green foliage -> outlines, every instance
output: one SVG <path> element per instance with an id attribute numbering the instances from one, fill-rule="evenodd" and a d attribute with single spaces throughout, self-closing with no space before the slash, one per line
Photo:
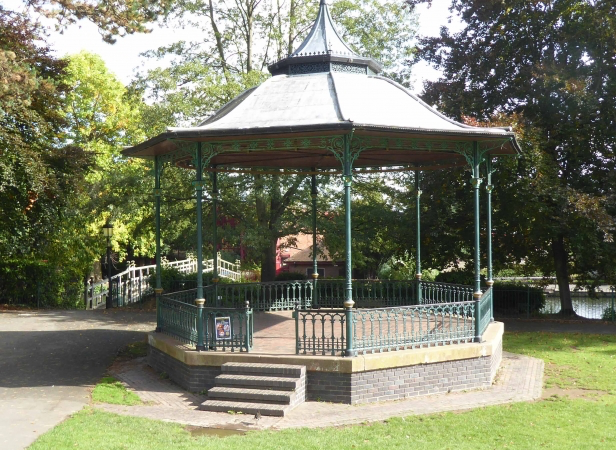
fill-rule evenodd
<path id="1" fill-rule="evenodd" d="M 83 284 L 79 275 L 76 271 L 69 268 L 65 270 L 58 270 L 56 265 L 46 261 L 21 259 L 9 259 L 0 261 L 0 302 L 12 305 L 25 305 L 33 307 L 52 307 L 75 308 L 83 305 Z"/>
<path id="2" fill-rule="evenodd" d="M 372 0 L 340 0 L 332 2 L 331 14 L 343 38 L 359 55 L 372 57 L 381 63 L 383 67 L 383 75 L 393 79 L 405 85 L 410 82 L 410 65 L 407 61 L 413 57 L 415 50 L 414 40 L 418 22 L 413 10 L 407 3 L 388 0 L 384 1 Z"/>
<path id="3" fill-rule="evenodd" d="M 616 263 L 612 230 L 616 213 L 610 192 L 614 189 L 616 129 L 613 125 L 616 100 L 616 72 L 606 69 L 613 66 L 612 56 L 616 50 L 616 26 L 613 20 L 613 2 L 602 0 L 594 2 L 574 2 L 567 0 L 548 2 L 529 2 L 522 0 L 484 3 L 473 0 L 456 0 L 452 6 L 465 23 L 464 29 L 454 35 L 444 31 L 439 37 L 422 39 L 418 55 L 444 71 L 443 79 L 428 84 L 424 99 L 430 104 L 438 104 L 441 111 L 470 124 L 513 125 L 522 145 L 523 155 L 519 160 L 499 159 L 494 176 L 494 223 L 499 224 L 495 236 L 495 255 L 503 264 L 525 262 L 525 271 L 556 274 L 560 285 L 562 312 L 573 313 L 569 285 L 571 274 L 588 280 L 594 275 L 610 281 L 616 274 Z M 467 205 L 448 202 L 450 209 L 468 211 Z"/>
<path id="4" fill-rule="evenodd" d="M 182 273 L 177 269 L 173 267 L 163 266 L 161 272 L 161 284 L 164 292 L 174 292 L 197 288 L 197 272 Z M 213 272 L 207 272 L 202 274 L 203 286 L 207 286 L 213 284 Z M 156 286 L 156 274 L 152 273 L 148 280 L 149 285 L 153 290 Z M 235 282 L 233 280 L 219 276 L 218 284 L 230 284 Z"/>
<path id="5" fill-rule="evenodd" d="M 472 270 L 458 269 L 453 269 L 455 270 L 441 272 L 436 276 L 434 281 L 461 285 L 472 286 L 474 285 L 474 273 Z M 485 278 L 482 274 L 481 279 L 483 284 L 485 284 Z"/>
<path id="6" fill-rule="evenodd" d="M 306 275 L 302 273 L 292 272 L 282 272 L 275 276 L 275 281 L 282 281 L 301 280 L 305 280 L 307 279 Z"/>
<path id="7" fill-rule="evenodd" d="M 604 309 L 601 319 L 605 321 L 615 321 L 616 319 L 616 309 L 610 306 Z"/>
<path id="8" fill-rule="evenodd" d="M 539 286 L 533 286 L 527 283 L 511 283 L 495 282 L 493 286 L 493 298 L 494 314 L 500 316 L 527 314 L 534 315 L 539 314 L 544 307 L 546 299 L 544 289 Z"/>
<path id="9" fill-rule="evenodd" d="M 132 391 L 128 391 L 124 385 L 119 381 L 112 377 L 104 377 L 94 388 L 92 392 L 92 400 L 96 402 L 123 405 L 129 406 L 138 405 L 142 403 L 141 399 Z"/>
<path id="10" fill-rule="evenodd" d="M 171 0 L 108 0 L 93 2 L 70 0 L 55 1 L 51 0 L 22 0 L 27 4 L 44 15 L 56 19 L 57 23 L 56 29 L 61 30 L 69 24 L 73 24 L 82 19 L 86 19 L 94 23 L 98 28 L 104 40 L 109 43 L 114 43 L 117 37 L 138 32 L 149 32 L 147 25 L 155 21 L 160 16 L 165 16 L 177 1 Z"/>
<path id="11" fill-rule="evenodd" d="M 416 271 L 416 264 L 415 259 L 406 250 L 400 257 L 392 256 L 380 265 L 378 273 L 378 278 L 384 280 L 411 280 L 415 279 Z M 440 272 L 435 269 L 422 269 L 422 281 L 434 281 Z"/>

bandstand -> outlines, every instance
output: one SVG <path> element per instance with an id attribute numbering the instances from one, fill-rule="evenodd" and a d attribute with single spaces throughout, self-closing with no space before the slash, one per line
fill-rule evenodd
<path id="1" fill-rule="evenodd" d="M 190 391 L 215 390 L 217 375 L 239 371 L 240 366 L 253 367 L 255 372 L 277 376 L 297 369 L 302 378 L 290 390 L 306 387 L 291 403 L 314 400 L 357 403 L 405 398 L 410 396 L 489 386 L 500 363 L 503 328 L 492 316 L 491 214 L 492 160 L 498 156 L 518 154 L 519 148 L 511 128 L 478 128 L 448 119 L 392 80 L 379 76 L 380 66 L 375 60 L 355 54 L 340 38 L 331 20 L 326 2 L 322 0 L 316 21 L 304 42 L 288 57 L 269 66 L 272 77 L 255 88 L 248 89 L 194 128 L 174 128 L 124 151 L 125 156 L 153 159 L 155 176 L 157 290 L 157 331 L 150 334 L 150 364 Z M 313 279 L 304 281 L 222 284 L 215 273 L 212 285 L 203 286 L 202 225 L 203 190 L 210 189 L 213 217 L 213 248 L 217 249 L 216 216 L 218 196 L 217 173 L 233 171 L 265 173 L 269 171 L 312 179 L 313 245 L 316 249 L 316 205 L 319 175 L 341 175 L 344 191 L 346 247 L 344 281 L 318 278 L 316 251 L 313 256 Z M 416 278 L 406 281 L 352 280 L 351 223 L 351 196 L 354 173 L 392 169 L 414 171 L 417 221 Z M 462 286 L 421 281 L 420 220 L 421 172 L 470 165 L 474 200 L 474 286 Z M 172 293 L 162 292 L 160 273 L 160 223 L 163 167 L 170 164 L 195 170 L 197 266 L 197 289 Z M 486 181 L 487 286 L 483 291 L 480 282 L 480 186 Z M 232 406 L 222 394 L 212 409 L 223 411 L 264 409 Z M 227 334 L 217 334 L 217 326 L 226 326 Z"/>

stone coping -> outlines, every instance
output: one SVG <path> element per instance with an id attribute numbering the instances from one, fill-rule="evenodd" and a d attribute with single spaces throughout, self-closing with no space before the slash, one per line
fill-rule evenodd
<path id="1" fill-rule="evenodd" d="M 357 356 L 352 358 L 332 356 L 294 355 L 282 355 L 228 352 L 199 352 L 186 346 L 170 336 L 160 333 L 151 332 L 148 336 L 149 345 L 187 365 L 194 366 L 214 366 L 218 367 L 227 362 L 236 362 L 278 364 L 305 365 L 307 371 L 349 373 L 361 372 L 432 363 L 469 359 L 490 356 L 496 352 L 501 342 L 504 331 L 504 324 L 500 322 L 491 322 L 483 334 L 481 343 L 468 343 L 377 353 Z"/>

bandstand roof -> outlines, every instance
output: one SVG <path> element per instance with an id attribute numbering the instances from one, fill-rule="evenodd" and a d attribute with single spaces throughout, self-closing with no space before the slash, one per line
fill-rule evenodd
<path id="1" fill-rule="evenodd" d="M 493 155 L 516 154 L 520 150 L 511 128 L 487 128 L 470 126 L 453 121 L 426 104 L 402 86 L 389 79 L 378 75 L 381 66 L 372 59 L 356 55 L 338 35 L 332 22 L 325 1 L 321 0 L 319 14 L 308 36 L 292 55 L 268 67 L 273 76 L 260 85 L 244 92 L 195 127 L 173 128 L 123 152 L 126 156 L 147 158 L 176 152 L 190 142 L 203 142 L 213 154 L 209 164 L 242 168 L 263 167 L 297 169 L 304 168 L 340 168 L 340 163 L 331 149 L 337 136 L 352 133 L 352 146 L 359 150 L 353 167 L 411 166 L 422 170 L 466 164 L 464 154 L 476 140 L 482 152 Z"/>

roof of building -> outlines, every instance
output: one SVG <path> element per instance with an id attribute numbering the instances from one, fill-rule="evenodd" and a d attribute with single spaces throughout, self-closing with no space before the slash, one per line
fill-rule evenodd
<path id="1" fill-rule="evenodd" d="M 309 248 L 302 249 L 292 256 L 286 259 L 285 262 L 306 263 L 313 261 L 312 251 L 313 247 L 312 244 Z M 332 262 L 329 252 L 326 247 L 321 247 L 317 246 L 317 262 Z"/>
<path id="2" fill-rule="evenodd" d="M 270 66 L 273 76 L 260 85 L 242 93 L 211 116 L 194 127 L 177 127 L 124 151 L 127 156 L 151 158 L 158 155 L 176 152 L 196 141 L 208 143 L 209 163 L 217 166 L 303 168 L 340 168 L 340 156 L 336 154 L 336 136 L 351 135 L 356 152 L 354 167 L 409 165 L 419 169 L 439 168 L 445 166 L 463 165 L 474 142 L 478 142 L 481 151 L 493 155 L 518 153 L 520 149 L 510 128 L 475 127 L 453 121 L 425 103 L 398 83 L 377 74 L 381 67 L 372 59 L 359 56 L 341 39 L 332 22 L 326 2 L 322 0 L 316 22 L 304 42 L 288 57 Z M 192 159 L 186 156 L 184 166 L 190 166 Z"/>

